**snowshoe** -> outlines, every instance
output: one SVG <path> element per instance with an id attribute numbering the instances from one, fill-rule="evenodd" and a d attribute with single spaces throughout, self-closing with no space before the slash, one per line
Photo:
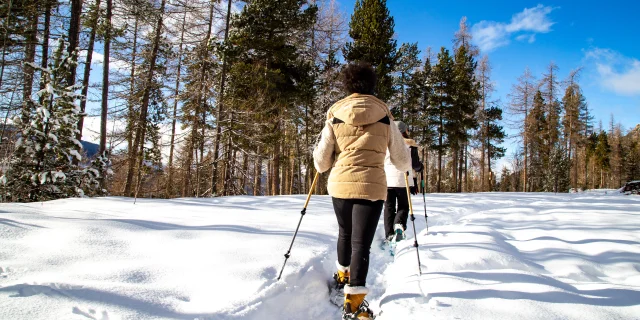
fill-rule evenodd
<path id="1" fill-rule="evenodd" d="M 338 307 L 342 307 L 344 300 L 344 287 L 348 282 L 348 278 L 340 277 L 339 273 L 335 273 L 332 279 L 328 282 L 329 292 L 329 301 Z"/>
<path id="2" fill-rule="evenodd" d="M 343 311 L 342 320 L 372 320 L 376 317 L 371 309 L 369 309 L 369 305 L 367 301 L 363 300 L 359 307 L 353 312 L 348 312 L 345 308 L 349 306 L 344 306 Z"/>
<path id="3" fill-rule="evenodd" d="M 395 224 L 394 228 L 395 230 L 395 242 L 398 242 L 406 239 L 406 237 L 403 226 L 399 224 Z"/>
<path id="4" fill-rule="evenodd" d="M 381 242 L 380 246 L 381 250 L 387 250 L 391 256 L 395 256 L 396 240 L 396 236 L 395 234 L 391 234 Z"/>

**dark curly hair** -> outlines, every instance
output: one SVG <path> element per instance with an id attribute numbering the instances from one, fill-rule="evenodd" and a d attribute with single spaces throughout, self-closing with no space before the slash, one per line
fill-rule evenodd
<path id="1" fill-rule="evenodd" d="M 369 63 L 363 62 L 354 62 L 349 64 L 342 69 L 342 80 L 344 89 L 350 94 L 357 93 L 362 94 L 373 95 L 376 86 L 377 78 L 376 74 L 373 68 Z"/>

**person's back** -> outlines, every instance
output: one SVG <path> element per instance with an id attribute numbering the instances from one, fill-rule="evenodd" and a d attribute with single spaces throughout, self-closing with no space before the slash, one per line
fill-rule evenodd
<path id="1" fill-rule="evenodd" d="M 390 118 L 389 110 L 384 103 L 373 96 L 355 93 L 333 105 L 328 112 L 327 118 L 331 119 L 336 140 L 336 160 L 330 175 L 328 187 L 329 193 L 337 198 L 354 199 L 383 200 L 386 196 L 384 162 L 389 140 Z"/>
<path id="2" fill-rule="evenodd" d="M 358 63 L 348 65 L 343 71 L 343 84 L 350 95 L 334 104 L 327 113 L 327 120 L 313 153 L 315 168 L 321 173 L 333 168 L 328 179 L 328 191 L 331 196 L 339 227 L 339 233 L 337 247 L 338 260 L 336 264 L 338 270 L 334 276 L 337 288 L 344 288 L 344 300 L 343 319 L 370 319 L 372 314 L 364 298 L 368 291 L 365 285 L 368 272 L 370 249 L 381 213 L 387 189 L 384 162 L 387 149 L 393 151 L 391 161 L 401 170 L 410 170 L 410 155 L 385 103 L 373 96 L 376 79 L 375 73 L 369 64 Z"/>

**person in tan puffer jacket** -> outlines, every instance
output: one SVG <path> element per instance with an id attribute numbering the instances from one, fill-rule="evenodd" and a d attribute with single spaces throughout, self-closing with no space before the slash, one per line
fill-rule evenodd
<path id="1" fill-rule="evenodd" d="M 391 156 L 390 160 L 399 170 L 406 171 L 411 170 L 410 154 L 386 104 L 373 96 L 376 80 L 376 76 L 372 67 L 365 63 L 353 63 L 346 66 L 342 72 L 343 84 L 349 96 L 337 102 L 328 110 L 325 125 L 313 153 L 315 167 L 320 174 L 332 168 L 328 181 L 328 192 L 331 196 L 339 227 L 339 233 L 337 247 L 338 258 L 337 265 L 338 271 L 334 277 L 339 285 L 344 285 L 345 296 L 343 318 L 348 319 L 369 319 L 372 315 L 364 298 L 367 294 L 366 281 L 368 271 L 370 249 L 385 200 L 387 196 L 387 183 L 384 167 L 385 155 L 389 149 Z"/>

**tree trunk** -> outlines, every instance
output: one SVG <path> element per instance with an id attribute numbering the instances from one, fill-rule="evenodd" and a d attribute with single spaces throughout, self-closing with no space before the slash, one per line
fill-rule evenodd
<path id="1" fill-rule="evenodd" d="M 45 16 L 43 34 L 42 48 L 41 67 L 46 69 L 48 66 L 49 42 L 50 32 L 51 4 L 51 1 L 46 1 L 45 8 Z M 40 84 L 40 90 L 44 89 L 44 84 L 42 81 Z M 44 97 L 40 97 L 39 101 L 42 105 Z M 84 120 L 81 116 L 80 121 Z M 80 140 L 80 138 L 77 139 Z"/>
<path id="2" fill-rule="evenodd" d="M 222 62 L 222 66 L 219 95 L 216 114 L 216 132 L 214 138 L 214 159 L 217 159 L 219 151 L 222 120 L 224 103 L 224 96 L 227 66 L 226 54 L 223 53 Z M 224 43 L 226 44 L 228 40 L 229 27 L 230 21 L 231 8 L 232 0 L 228 0 L 224 38 Z M 217 162 L 214 162 L 212 168 L 212 193 L 216 193 L 217 169 Z"/>
<path id="3" fill-rule="evenodd" d="M 232 134 L 233 133 L 229 132 L 227 137 L 226 156 L 225 162 L 226 170 L 224 171 L 224 175 L 223 194 L 228 195 L 230 194 L 231 186 L 231 174 L 232 176 L 231 170 L 232 162 L 231 164 L 232 142 Z M 233 123 L 233 117 L 234 115 L 232 111 L 229 116 L 230 116 L 229 124 Z"/>
<path id="4" fill-rule="evenodd" d="M 485 130 L 484 129 L 485 125 L 486 125 L 484 120 L 482 120 L 481 135 L 480 134 L 481 140 L 481 148 L 480 169 L 481 187 L 480 191 L 482 192 L 486 191 L 485 188 L 485 182 L 486 180 L 485 175 L 485 171 L 486 147 L 487 149 L 486 143 L 486 139 L 484 138 L 484 134 Z"/>
<path id="5" fill-rule="evenodd" d="M 528 171 L 528 148 L 527 137 L 528 135 L 526 127 L 527 127 L 527 118 L 525 114 L 525 123 L 524 144 L 524 168 L 523 187 L 523 191 L 526 192 L 528 191 L 528 186 L 527 188 L 528 183 L 527 174 L 528 174 L 527 169 Z"/>
<path id="6" fill-rule="evenodd" d="M 69 43 L 68 52 L 70 57 L 75 61 L 77 61 L 76 50 L 78 46 L 79 35 L 81 27 L 81 23 L 80 23 L 82 11 L 83 0 L 71 0 L 71 5 L 70 12 L 71 16 L 70 20 L 68 38 Z M 71 86 L 75 84 L 76 72 L 76 67 L 72 67 L 67 79 L 67 85 Z"/>
<path id="7" fill-rule="evenodd" d="M 274 155 L 272 168 L 273 172 L 272 185 L 272 195 L 276 195 L 281 194 L 280 185 L 281 180 L 280 179 L 280 167 L 281 153 L 282 147 L 280 141 L 276 141 L 274 147 Z M 281 128 L 281 113 L 279 112 L 277 120 L 276 128 L 276 132 L 280 132 Z"/>
<path id="8" fill-rule="evenodd" d="M 135 94 L 135 78 L 136 66 L 137 44 L 137 40 L 139 24 L 139 17 L 137 13 L 135 15 L 133 39 L 132 55 L 129 87 L 129 97 L 127 102 L 128 106 L 127 122 L 128 122 L 126 135 L 129 157 L 135 156 L 136 150 L 134 150 L 133 137 L 136 125 L 135 120 L 134 113 L 133 98 Z M 133 181 L 134 169 L 133 167 L 128 167 L 127 176 L 123 193 L 125 196 L 129 196 L 130 194 Z M 129 160 L 129 165 L 131 165 L 131 160 Z"/>
<path id="9" fill-rule="evenodd" d="M 257 158 L 254 165 L 254 173 L 253 194 L 255 196 L 261 195 L 262 168 L 262 162 L 261 149 L 262 148 L 258 147 L 256 152 L 257 154 Z"/>
<path id="10" fill-rule="evenodd" d="M 451 148 L 452 154 L 452 161 L 451 172 L 453 181 L 453 185 L 451 190 L 449 191 L 456 192 L 457 192 L 458 184 L 458 166 L 459 150 L 459 146 L 455 146 Z"/>
<path id="11" fill-rule="evenodd" d="M 489 181 L 488 185 L 489 189 L 488 191 L 490 192 L 493 191 L 493 179 L 494 177 L 493 172 L 491 166 L 491 145 L 489 139 L 487 142 L 487 164 L 489 175 Z"/>
<path id="12" fill-rule="evenodd" d="M 166 194 L 167 198 L 171 198 L 171 189 L 173 186 L 173 170 L 174 172 L 173 164 L 175 137 L 179 96 L 180 85 L 181 79 L 181 74 L 183 51 L 184 37 L 186 24 L 186 20 L 187 12 L 185 11 L 183 15 L 181 33 L 179 47 L 176 82 L 174 92 L 174 100 L 172 120 L 169 157 L 168 164 L 168 179 L 166 187 Z"/>
<path id="13" fill-rule="evenodd" d="M 443 121 L 442 114 L 440 114 L 439 117 L 439 142 L 438 147 L 439 145 L 438 152 L 438 174 L 437 179 L 436 192 L 439 193 L 441 192 L 441 186 L 442 168 L 443 138 Z"/>
<path id="14" fill-rule="evenodd" d="M 112 0 L 106 0 L 107 7 L 106 10 L 106 21 L 107 27 L 105 31 L 104 42 L 104 51 L 103 74 L 102 100 L 101 107 L 101 115 L 100 138 L 100 154 L 104 154 L 106 150 L 107 127 L 108 107 L 109 77 L 109 68 L 111 36 L 112 5 Z"/>
<path id="15" fill-rule="evenodd" d="M 5 24 L 3 29 L 4 31 L 2 39 L 3 39 L 2 48 L 2 53 L 0 69 L 0 89 L 2 86 L 2 81 L 3 83 L 5 65 L 6 63 L 5 58 L 7 46 L 6 45 L 7 34 L 8 30 L 8 26 L 11 16 L 13 6 L 13 0 L 9 0 L 8 5 L 7 15 L 5 18 Z M 4 126 L 3 129 L 4 131 Z"/>
<path id="16" fill-rule="evenodd" d="M 90 78 L 92 58 L 96 34 L 97 25 L 99 8 L 100 8 L 100 0 L 96 0 L 95 4 L 96 8 L 95 16 L 93 18 L 93 25 L 91 28 L 87 52 L 83 77 L 81 93 L 83 97 L 80 103 L 80 110 L 83 115 L 86 109 L 86 105 L 88 98 L 89 76 Z M 76 135 L 76 139 L 80 141 L 82 137 L 82 133 L 84 121 L 84 116 L 80 116 L 77 127 L 78 127 L 78 132 Z M 106 145 L 106 139 L 105 142 Z"/>
<path id="17" fill-rule="evenodd" d="M 465 143 L 463 143 L 460 147 L 460 156 L 458 160 L 459 164 L 458 168 L 458 182 L 457 191 L 458 193 L 462 192 L 463 179 L 462 178 L 463 175 L 464 161 L 463 162 L 464 157 Z"/>
<path id="18" fill-rule="evenodd" d="M 273 195 L 272 191 L 273 179 L 273 157 L 270 157 L 272 158 L 267 160 L 267 173 L 266 177 L 267 179 L 267 183 L 265 193 L 265 195 Z"/>
<path id="19" fill-rule="evenodd" d="M 144 156 L 144 144 L 146 131 L 147 113 L 150 98 L 151 84 L 153 79 L 155 68 L 162 32 L 165 4 L 166 0 L 162 0 L 159 12 L 159 16 L 155 30 L 155 32 L 149 68 L 145 80 L 145 86 L 143 94 L 140 115 L 136 130 L 136 135 L 133 148 L 133 152 L 130 152 L 129 159 L 129 169 L 131 173 L 136 165 L 136 156 L 137 158 L 138 184 L 140 184 L 142 163 Z M 130 190 L 126 193 L 129 194 Z"/>
<path id="20" fill-rule="evenodd" d="M 248 170 L 248 166 L 249 160 L 248 162 L 249 156 L 245 153 L 243 153 L 243 160 L 242 171 L 241 176 L 242 174 L 241 183 L 241 187 L 243 194 L 247 194 L 246 186 L 247 182 L 247 176 L 249 175 Z"/>
<path id="21" fill-rule="evenodd" d="M 30 22 L 29 29 L 25 35 L 25 56 L 24 63 L 34 63 L 35 59 L 37 36 L 38 17 L 37 8 L 34 6 Z M 25 103 L 31 99 L 33 84 L 35 70 L 30 67 L 24 68 L 23 99 L 23 105 L 25 109 L 29 104 Z M 23 119 L 23 123 L 28 123 L 29 119 Z M 29 114 L 29 110 L 27 112 L 22 114 Z"/>

